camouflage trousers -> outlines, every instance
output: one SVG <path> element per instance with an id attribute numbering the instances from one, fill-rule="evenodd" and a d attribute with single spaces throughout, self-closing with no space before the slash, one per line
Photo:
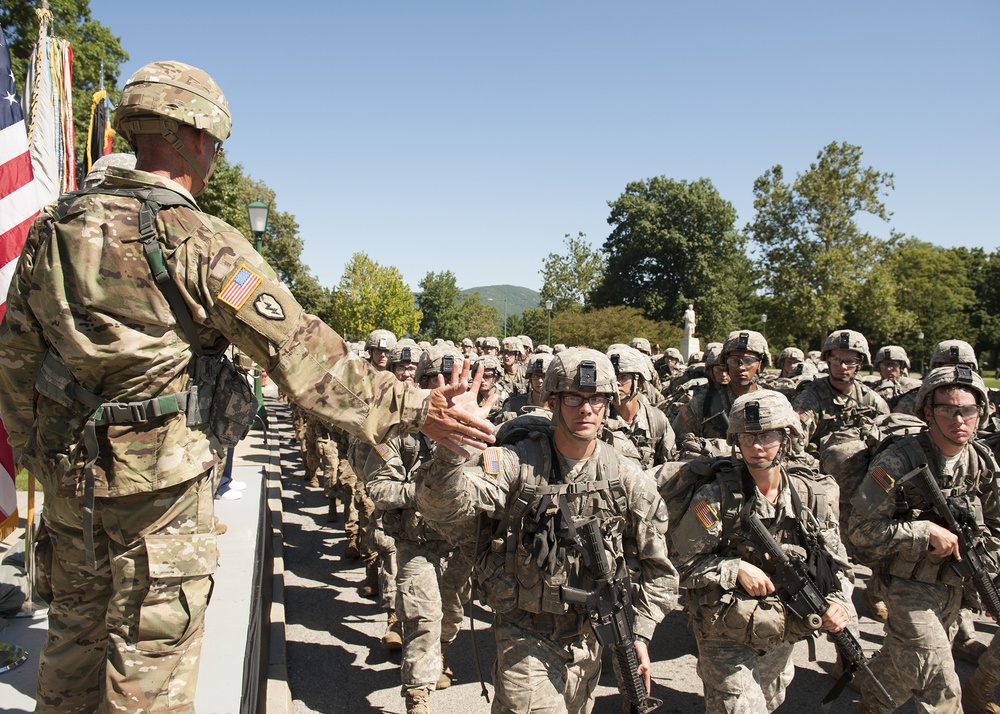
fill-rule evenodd
<path id="1" fill-rule="evenodd" d="M 985 653 L 981 656 L 978 667 L 984 670 L 996 673 L 1000 671 L 1000 629 L 995 634 Z"/>
<path id="2" fill-rule="evenodd" d="M 911 697 L 915 698 L 918 710 L 939 714 L 961 712 L 959 679 L 957 675 L 951 649 L 962 600 L 962 589 L 939 583 L 929 584 L 894 577 L 884 595 L 889 617 L 881 654 L 872 661 L 872 671 L 900 707 Z M 867 677 L 862 687 L 863 702 L 874 711 L 889 712 L 894 709 L 883 701 Z"/>
<path id="3" fill-rule="evenodd" d="M 385 533 L 382 524 L 381 511 L 374 510 L 365 525 L 362 542 L 362 558 L 368 564 L 377 560 L 379 591 L 379 603 L 383 610 L 388 612 L 396 609 L 397 575 L 397 547 L 395 539 Z"/>
<path id="4" fill-rule="evenodd" d="M 433 689 L 441 673 L 444 650 L 454 641 L 464 618 L 464 606 L 471 596 L 470 578 L 473 564 L 471 554 L 453 551 L 444 542 L 418 543 L 399 538 L 396 543 L 397 575 L 396 604 L 397 615 L 402 624 L 403 644 L 401 667 L 402 692 L 405 697 L 406 690 L 425 687 Z"/>
<path id="5" fill-rule="evenodd" d="M 218 556 L 214 526 L 213 475 L 209 472 L 175 487 L 130 496 L 97 499 L 94 517 L 96 570 L 85 563 L 81 499 L 46 494 L 36 549 L 38 592 L 49 605 L 47 639 L 40 655 L 35 711 L 44 714 L 126 711 L 132 713 L 193 713 L 205 614 L 212 591 Z"/>
<path id="6" fill-rule="evenodd" d="M 317 425 L 310 421 L 309 430 L 311 435 L 308 441 L 308 448 L 305 454 L 306 474 L 306 480 L 310 480 L 314 477 L 319 478 L 321 471 L 323 475 L 323 484 L 329 484 L 337 478 L 339 459 L 336 444 L 332 439 L 321 433 Z"/>
<path id="7" fill-rule="evenodd" d="M 495 692 L 492 708 L 493 714 L 509 712 L 551 714 L 590 714 L 594 705 L 594 695 L 601 672 L 601 648 L 592 629 L 587 625 L 584 636 L 577 640 L 562 644 L 550 639 L 547 635 L 525 629 L 506 621 L 497 614 L 493 627 L 496 639 L 497 655 L 492 674 Z"/>
<path id="8" fill-rule="evenodd" d="M 697 665 L 697 672 L 703 683 L 706 714 L 722 713 L 729 714 L 754 714 L 773 711 L 784 702 L 786 690 L 794 676 L 793 652 L 794 644 L 782 643 L 761 655 L 751 647 L 739 644 L 725 637 L 705 636 L 695 624 L 695 632 L 699 655 Z"/>

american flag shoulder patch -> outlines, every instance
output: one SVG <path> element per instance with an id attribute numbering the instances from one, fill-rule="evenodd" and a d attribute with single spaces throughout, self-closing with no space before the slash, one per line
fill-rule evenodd
<path id="1" fill-rule="evenodd" d="M 388 461 L 389 458 L 392 452 L 391 448 L 385 443 L 381 443 L 374 447 L 375 450 L 384 461 Z"/>
<path id="2" fill-rule="evenodd" d="M 500 474 L 500 464 L 501 460 L 500 449 L 496 447 L 490 447 L 484 451 L 482 460 L 484 472 L 489 475 L 495 476 Z"/>
<path id="3" fill-rule="evenodd" d="M 710 505 L 705 500 L 701 500 L 693 506 L 694 513 L 705 528 L 709 529 L 718 522 L 718 515 Z"/>
<path id="4" fill-rule="evenodd" d="M 885 491 L 887 491 L 893 486 L 895 482 L 891 475 L 880 466 L 879 466 L 869 472 L 869 476 Z"/>
<path id="5" fill-rule="evenodd" d="M 223 302 L 238 310 L 243 306 L 254 291 L 262 283 L 262 278 L 256 273 L 243 265 L 230 279 L 218 294 L 218 300 Z"/>
<path id="6" fill-rule="evenodd" d="M 799 418 L 801 422 L 805 423 L 809 421 L 810 417 L 807 412 L 800 408 L 796 408 L 795 411 Z"/>
<path id="7" fill-rule="evenodd" d="M 680 417 L 682 421 L 687 421 L 690 417 L 690 408 L 686 405 L 682 407 L 680 413 Z"/>

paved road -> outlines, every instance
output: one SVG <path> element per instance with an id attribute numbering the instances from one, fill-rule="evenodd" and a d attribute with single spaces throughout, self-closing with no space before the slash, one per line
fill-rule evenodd
<path id="1" fill-rule="evenodd" d="M 378 641 L 384 629 L 384 616 L 372 601 L 360 598 L 356 590 L 363 577 L 363 567 L 341 557 L 345 544 L 341 521 L 328 525 L 322 489 L 309 489 L 302 477 L 304 473 L 287 412 L 274 418 L 282 455 L 285 544 L 287 641 L 290 683 L 295 714 L 342 712 L 404 712 L 399 689 L 399 656 L 381 651 Z M 654 662 L 654 695 L 665 700 L 660 712 L 682 714 L 703 711 L 701 683 L 695 671 L 696 655 L 695 641 L 683 612 L 675 612 L 659 627 L 650 652 Z M 815 714 L 834 680 L 827 674 L 834 658 L 833 645 L 824 639 L 817 642 L 818 662 L 810 662 L 805 642 L 796 646 L 796 676 L 780 714 Z M 457 685 L 433 695 L 431 705 L 435 712 L 454 714 L 488 711 L 489 707 L 482 698 L 472 655 L 472 639 L 467 625 L 448 654 L 457 677 Z M 494 658 L 488 613 L 476 607 L 476 639 L 487 680 Z M 594 711 L 598 714 L 619 714 L 619 700 L 607 661 Z M 875 651 L 881 642 L 882 625 L 862 617 L 863 647 Z M 854 711 L 858 696 L 848 689 L 828 711 L 838 714 Z M 995 627 L 980 620 L 980 639 L 987 643 Z M 959 664 L 963 680 L 972 674 L 971 666 Z M 912 702 L 899 711 L 915 712 Z"/>

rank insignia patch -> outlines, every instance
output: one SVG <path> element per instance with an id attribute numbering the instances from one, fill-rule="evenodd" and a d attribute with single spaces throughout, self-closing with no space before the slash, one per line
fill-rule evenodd
<path id="1" fill-rule="evenodd" d="M 869 472 L 869 476 L 885 491 L 888 491 L 894 484 L 894 479 L 880 466 Z"/>
<path id="2" fill-rule="evenodd" d="M 374 449 L 384 461 L 388 460 L 392 452 L 391 448 L 386 444 L 382 443 L 375 446 Z"/>
<path id="3" fill-rule="evenodd" d="M 485 450 L 483 454 L 483 468 L 486 474 L 495 476 L 500 474 L 500 450 L 494 446 Z"/>
<path id="4" fill-rule="evenodd" d="M 718 517 L 716 513 L 709 504 L 704 499 L 693 506 L 694 513 L 705 528 L 709 529 L 719 521 Z"/>
<path id="5" fill-rule="evenodd" d="M 218 295 L 219 300 L 238 310 L 242 307 L 257 287 L 262 281 L 261 277 L 246 267 L 241 267 L 223 288 Z"/>

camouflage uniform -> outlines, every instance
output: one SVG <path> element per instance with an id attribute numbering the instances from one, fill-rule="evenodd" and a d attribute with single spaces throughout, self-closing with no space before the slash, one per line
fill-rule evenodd
<path id="1" fill-rule="evenodd" d="M 417 489 L 417 503 L 427 519 L 449 537 L 466 537 L 478 511 L 502 523 L 512 518 L 512 534 L 479 540 L 484 547 L 477 560 L 477 579 L 485 591 L 487 604 L 493 609 L 497 654 L 493 675 L 495 690 L 493 712 L 589 712 L 593 704 L 593 695 L 601 670 L 600 650 L 587 611 L 561 602 L 559 582 L 590 590 L 594 585 L 574 554 L 561 559 L 553 548 L 550 566 L 539 566 L 522 541 L 522 522 L 537 504 L 535 499 L 516 518 L 516 505 L 527 481 L 546 483 L 554 474 L 540 472 L 537 449 L 548 450 L 548 439 L 527 438 L 510 447 L 491 448 L 469 463 L 440 449 Z M 676 603 L 676 571 L 668 559 L 664 537 L 667 516 L 654 482 L 633 464 L 616 456 L 614 450 L 599 441 L 591 458 L 572 465 L 559 454 L 548 451 L 566 484 L 591 484 L 567 495 L 568 507 L 574 518 L 597 515 L 607 527 L 606 540 L 619 564 L 624 558 L 633 572 L 635 616 L 633 625 L 636 635 L 649 641 L 656 625 Z M 619 497 L 608 484 L 614 473 L 623 492 Z"/>
<path id="2" fill-rule="evenodd" d="M 36 711 L 192 712 L 197 676 L 197 660 L 217 556 L 213 525 L 212 472 L 224 451 L 209 422 L 191 427 L 184 409 L 147 419 L 96 425 L 98 460 L 85 470 L 88 449 L 82 447 L 84 424 L 96 410 L 70 398 L 37 391 L 47 378 L 40 367 L 60 363 L 77 387 L 108 401 L 178 406 L 197 362 L 165 294 L 154 285 L 136 226 L 141 202 L 132 196 L 69 195 L 44 210 L 30 231 L 11 285 L 0 341 L 0 406 L 13 448 L 21 451 L 20 462 L 41 481 L 46 499 L 40 535 L 39 572 L 50 604 L 49 633 L 40 658 Z M 262 365 L 284 392 L 313 413 L 375 443 L 397 429 L 412 430 L 421 426 L 429 405 L 426 391 L 402 388 L 391 375 L 374 376 L 331 328 L 304 312 L 244 236 L 222 221 L 185 206 L 169 206 L 158 212 L 155 234 L 173 281 L 192 316 L 205 355 L 220 355 L 231 341 Z M 168 189 L 195 205 L 194 198 L 180 184 L 144 171 L 108 168 L 105 186 Z M 138 71 L 126 86 L 116 123 L 129 112 L 128 86 L 149 74 L 164 76 L 200 71 L 178 63 L 156 63 Z M 86 547 L 80 505 L 94 500 L 93 552 L 97 568 L 81 567 Z M 180 83 L 159 89 L 167 96 L 187 92 Z M 229 290 L 240 281 L 253 290 Z"/>
<path id="3" fill-rule="evenodd" d="M 960 687 L 951 648 L 963 599 L 963 590 L 967 585 L 948 565 L 948 561 L 929 552 L 930 523 L 927 503 L 912 484 L 897 484 L 898 479 L 919 464 L 927 463 L 945 495 L 970 497 L 985 531 L 984 546 L 995 555 L 1000 548 L 1000 508 L 995 473 L 997 466 L 988 450 L 969 442 L 950 468 L 926 431 L 902 437 L 877 455 L 853 499 L 854 508 L 849 523 L 849 538 L 887 584 L 884 596 L 889 615 L 882 652 L 872 663 L 872 670 L 899 706 L 912 696 L 923 711 L 960 712 Z M 863 685 L 863 701 L 872 712 L 892 710 L 871 686 Z"/>
<path id="4" fill-rule="evenodd" d="M 644 470 L 674 459 L 676 454 L 674 433 L 663 412 L 650 405 L 643 394 L 639 394 L 640 406 L 638 413 L 631 423 L 628 423 L 610 406 L 606 426 L 610 431 L 619 432 L 634 445 L 639 455 L 639 466 Z"/>
<path id="5" fill-rule="evenodd" d="M 319 477 L 322 472 L 324 489 L 328 488 L 331 482 L 335 482 L 338 466 L 338 462 L 336 446 L 332 439 L 331 430 L 322 422 L 315 418 L 309 418 L 307 422 L 307 433 L 308 449 L 306 455 L 306 472 L 305 477 L 314 488 L 320 486 Z"/>
<path id="6" fill-rule="evenodd" d="M 403 629 L 403 648 L 401 673 L 403 696 L 411 689 L 434 689 L 441 675 L 445 651 L 458 634 L 464 615 L 464 605 L 470 599 L 474 544 L 471 538 L 454 546 L 424 520 L 416 507 L 414 471 L 432 458 L 435 448 L 433 442 L 418 434 L 393 439 L 374 448 L 366 465 L 368 493 L 382 513 L 383 526 L 387 534 L 395 540 L 397 568 L 396 609 Z"/>
<path id="7" fill-rule="evenodd" d="M 739 587 L 736 577 L 741 558 L 769 572 L 769 566 L 758 557 L 749 539 L 742 531 L 738 518 L 721 517 L 734 497 L 728 494 L 737 488 L 747 497 L 743 467 L 729 468 L 712 482 L 700 488 L 690 502 L 699 506 L 688 509 L 672 535 L 682 587 L 687 588 L 686 604 L 699 648 L 698 673 L 704 685 L 706 711 L 754 714 L 773 711 L 784 701 L 785 691 L 795 673 L 792 658 L 794 643 L 813 634 L 793 615 L 787 613 L 775 594 L 754 599 Z M 778 542 L 787 547 L 806 547 L 800 528 L 812 530 L 811 519 L 797 519 L 790 488 L 794 487 L 801 502 L 815 514 L 820 530 L 811 533 L 836 560 L 841 590 L 830 593 L 829 599 L 843 606 L 856 620 L 850 597 L 852 590 L 851 571 L 829 495 L 837 490 L 835 484 L 804 477 L 801 470 L 791 474 L 783 469 L 781 490 L 776 505 L 759 496 L 752 499 L 753 509 Z M 756 490 L 751 479 L 749 487 Z"/>

